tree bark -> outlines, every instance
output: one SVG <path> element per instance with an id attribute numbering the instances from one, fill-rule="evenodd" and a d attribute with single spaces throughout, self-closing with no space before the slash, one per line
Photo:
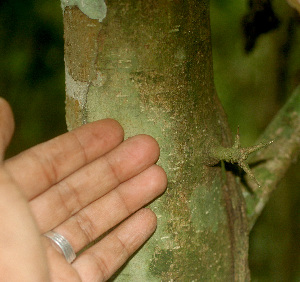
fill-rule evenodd
<path id="1" fill-rule="evenodd" d="M 167 172 L 169 181 L 167 192 L 150 206 L 158 216 L 158 228 L 153 237 L 139 250 L 125 267 L 114 277 L 116 281 L 249 281 L 248 261 L 248 222 L 245 203 L 241 189 L 231 172 L 222 171 L 221 166 L 211 166 L 210 157 L 207 153 L 212 144 L 220 144 L 227 147 L 232 145 L 231 135 L 224 112 L 217 97 L 213 81 L 213 75 L 208 1 L 186 0 L 172 1 L 168 0 L 156 1 L 111 0 L 107 2 L 102 19 L 92 19 L 90 14 L 74 5 L 64 4 L 64 11 L 67 117 L 68 128 L 72 129 L 84 123 L 108 117 L 117 119 L 124 127 L 127 137 L 142 133 L 148 134 L 156 138 L 161 148 L 161 155 L 159 163 Z"/>

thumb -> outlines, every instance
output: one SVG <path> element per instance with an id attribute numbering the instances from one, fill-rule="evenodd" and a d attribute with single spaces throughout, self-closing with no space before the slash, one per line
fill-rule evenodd
<path id="1" fill-rule="evenodd" d="M 11 109 L 7 101 L 0 97 L 0 160 L 3 160 L 5 151 L 10 141 L 14 131 L 14 123 L 13 114 Z"/>

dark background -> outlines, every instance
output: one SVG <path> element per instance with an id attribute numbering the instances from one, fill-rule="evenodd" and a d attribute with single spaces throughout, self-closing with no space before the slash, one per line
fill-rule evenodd
<path id="1" fill-rule="evenodd" d="M 214 62 L 215 80 L 218 93 L 226 111 L 233 133 L 240 125 L 241 141 L 244 146 L 252 145 L 300 81 L 300 56 L 299 52 L 300 40 L 299 15 L 282 0 L 273 0 L 274 11 L 280 22 L 277 28 L 258 37 L 251 52 L 245 52 L 245 38 L 242 31 L 242 20 L 249 11 L 247 0 L 236 1 L 230 0 L 211 0 L 211 18 Z M 34 145 L 47 140 L 66 131 L 64 105 L 64 73 L 62 13 L 59 1 L 47 0 L 2 0 L 0 6 L 0 95 L 9 101 L 15 114 L 16 130 L 13 141 L 7 154 L 8 157 Z M 250 241 L 250 266 L 252 274 L 252 281 L 300 281 L 300 216 L 299 212 L 300 196 L 299 162 L 291 168 L 279 187 L 273 195 L 251 234 Z"/>

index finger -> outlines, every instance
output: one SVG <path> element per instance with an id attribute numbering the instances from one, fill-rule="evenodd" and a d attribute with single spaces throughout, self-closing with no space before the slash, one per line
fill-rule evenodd
<path id="1" fill-rule="evenodd" d="M 50 187 L 80 168 L 96 159 L 114 148 L 123 141 L 124 134 L 123 129 L 119 123 L 111 119 L 107 119 L 87 124 L 72 131 L 57 137 L 47 142 L 38 145 L 21 153 L 5 162 L 5 166 L 15 181 L 23 191 L 29 200 L 37 196 L 42 193 Z"/>

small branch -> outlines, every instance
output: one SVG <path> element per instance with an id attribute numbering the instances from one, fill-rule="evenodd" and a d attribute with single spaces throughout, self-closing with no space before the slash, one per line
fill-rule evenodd
<path id="1" fill-rule="evenodd" d="M 238 129 L 233 146 L 228 148 L 221 146 L 212 146 L 209 153 L 210 157 L 218 161 L 225 161 L 229 163 L 236 164 L 238 164 L 259 187 L 261 186 L 255 177 L 246 161 L 249 155 L 267 146 L 273 142 L 273 141 L 266 143 L 261 143 L 257 145 L 249 147 L 242 147 L 240 141 L 239 129 Z"/>
<path id="2" fill-rule="evenodd" d="M 298 86 L 286 104 L 279 112 L 260 138 L 259 141 L 264 140 L 274 140 L 274 142 L 269 146 L 255 153 L 254 154 L 250 161 L 254 175 L 260 184 L 259 188 L 258 186 L 250 185 L 254 192 L 255 193 L 245 192 L 245 196 L 250 227 L 252 227 L 263 209 L 269 198 L 271 193 L 275 190 L 278 184 L 285 174 L 291 164 L 296 161 L 300 151 L 300 86 Z"/>

